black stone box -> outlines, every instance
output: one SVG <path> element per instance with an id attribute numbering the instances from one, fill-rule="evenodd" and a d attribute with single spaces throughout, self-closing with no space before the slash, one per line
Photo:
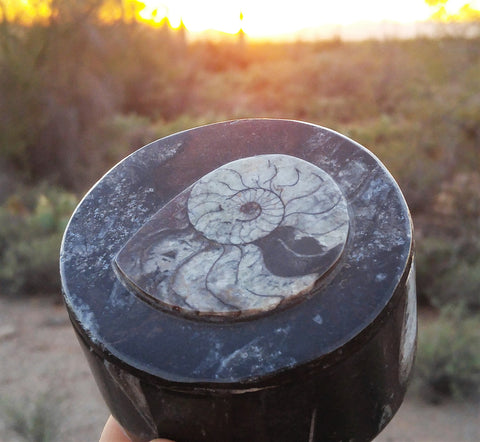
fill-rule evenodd
<path id="1" fill-rule="evenodd" d="M 407 205 L 396 182 L 376 157 L 365 148 L 336 132 L 315 125 L 287 120 L 250 119 L 220 123 L 189 130 L 158 140 L 133 153 L 108 172 L 87 194 L 76 209 L 65 232 L 61 253 L 62 289 L 71 320 L 107 406 L 135 442 L 147 441 L 160 436 L 180 442 L 211 441 L 371 441 L 391 419 L 403 400 L 414 358 L 417 329 L 412 224 Z M 206 216 L 196 203 L 207 194 Z M 211 184 L 214 179 L 231 192 L 221 192 Z M 230 221 L 243 223 L 238 229 L 227 230 Z M 297 185 L 301 196 L 291 193 Z"/>

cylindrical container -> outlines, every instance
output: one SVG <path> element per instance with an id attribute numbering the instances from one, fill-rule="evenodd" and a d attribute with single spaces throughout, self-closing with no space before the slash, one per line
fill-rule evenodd
<path id="1" fill-rule="evenodd" d="M 145 146 L 114 167 L 88 193 L 77 208 L 65 232 L 61 254 L 62 287 L 69 315 L 107 406 L 135 442 L 162 436 L 181 442 L 210 441 L 364 441 L 373 439 L 391 419 L 403 400 L 414 357 L 417 326 L 411 216 L 400 190 L 387 169 L 366 148 L 335 132 L 315 125 L 285 120 L 253 119 L 219 123 L 175 134 Z"/>

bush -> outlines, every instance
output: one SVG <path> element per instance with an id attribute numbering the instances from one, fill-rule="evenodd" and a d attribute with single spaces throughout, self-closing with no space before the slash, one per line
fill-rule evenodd
<path id="1" fill-rule="evenodd" d="M 4 419 L 9 432 L 27 442 L 53 442 L 57 440 L 60 433 L 60 423 L 61 419 L 60 400 L 48 393 L 44 393 L 37 396 L 34 400 L 24 401 L 22 403 L 3 400 L 1 404 L 4 412 Z"/>
<path id="2" fill-rule="evenodd" d="M 451 239 L 438 235 L 422 238 L 417 241 L 416 256 L 418 269 L 417 274 L 417 281 L 419 301 L 424 304 L 430 305 L 440 309 L 449 305 L 464 304 L 470 311 L 475 312 L 480 310 L 480 246 L 473 238 L 469 242 Z"/>
<path id="3" fill-rule="evenodd" d="M 446 397 L 453 397 L 459 399 L 477 399 L 480 393 L 480 335 L 480 319 L 476 317 L 466 318 L 449 310 L 438 319 L 420 329 L 416 367 L 416 376 L 422 394 L 430 401 L 437 402 Z"/>
<path id="4" fill-rule="evenodd" d="M 434 199 L 429 216 L 428 223 L 424 222 L 423 229 L 428 234 L 420 235 L 417 241 L 418 283 L 420 296 L 428 300 L 431 305 L 441 307 L 451 304 L 464 303 L 469 310 L 474 312 L 480 310 L 480 238 L 478 234 L 480 215 L 480 197 L 477 192 L 480 185 L 480 176 L 476 173 L 461 173 L 442 184 L 440 191 Z"/>
<path id="5" fill-rule="evenodd" d="M 96 156 L 95 166 L 90 168 L 89 175 L 90 184 L 92 184 L 110 168 L 135 150 L 154 140 L 155 136 L 150 127 L 151 124 L 148 118 L 135 114 L 115 114 L 101 125 L 95 141 L 97 145 L 102 147 L 92 152 L 92 156 Z"/>
<path id="6" fill-rule="evenodd" d="M 454 242 L 438 236 L 427 236 L 416 241 L 417 282 L 417 292 L 420 303 L 440 307 L 441 303 L 437 302 L 437 292 L 434 288 L 437 284 L 437 280 L 449 269 L 454 265 L 455 259 L 455 246 Z"/>
<path id="7" fill-rule="evenodd" d="M 58 264 L 60 244 L 63 233 L 77 200 L 73 195 L 57 189 L 43 186 L 38 189 L 22 192 L 12 195 L 0 208 L 0 285 L 4 294 L 17 294 L 21 293 L 30 294 L 59 292 L 60 288 Z"/>
<path id="8" fill-rule="evenodd" d="M 461 301 L 464 302 L 470 311 L 476 311 L 480 310 L 480 258 L 477 261 L 471 264 L 462 260 L 458 262 L 443 274 L 439 275 L 431 288 L 431 297 L 437 306 L 442 306 Z"/>

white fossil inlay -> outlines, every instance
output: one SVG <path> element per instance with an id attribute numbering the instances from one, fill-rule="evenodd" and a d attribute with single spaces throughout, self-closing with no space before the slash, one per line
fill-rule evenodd
<path id="1" fill-rule="evenodd" d="M 116 266 L 120 273 L 137 292 L 159 302 L 161 307 L 182 312 L 188 315 L 225 316 L 231 315 L 243 317 L 273 309 L 286 302 L 292 301 L 312 289 L 316 281 L 332 267 L 342 253 L 348 235 L 349 223 L 347 203 L 336 183 L 326 172 L 314 165 L 295 157 L 274 154 L 246 158 L 229 163 L 206 175 L 157 212 L 127 243 L 116 258 Z"/>

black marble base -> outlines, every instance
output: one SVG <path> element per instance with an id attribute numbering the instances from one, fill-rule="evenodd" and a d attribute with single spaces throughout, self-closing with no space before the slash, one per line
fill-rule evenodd
<path id="1" fill-rule="evenodd" d="M 407 293 L 399 293 L 399 305 L 381 319 L 385 326 L 373 333 L 368 344 L 360 348 L 345 348 L 344 353 L 334 365 L 323 369 L 322 364 L 292 373 L 285 372 L 253 387 L 231 389 L 227 387 L 206 388 L 197 385 L 169 384 L 151 378 L 145 379 L 107 361 L 104 356 L 89 349 L 87 343 L 79 337 L 97 383 L 111 412 L 130 434 L 134 442 L 145 442 L 160 436 L 180 442 L 208 442 L 215 441 L 256 442 L 371 441 L 391 419 L 401 404 L 405 393 L 406 383 L 401 383 L 398 376 L 402 326 L 406 306 L 401 300 Z"/>

